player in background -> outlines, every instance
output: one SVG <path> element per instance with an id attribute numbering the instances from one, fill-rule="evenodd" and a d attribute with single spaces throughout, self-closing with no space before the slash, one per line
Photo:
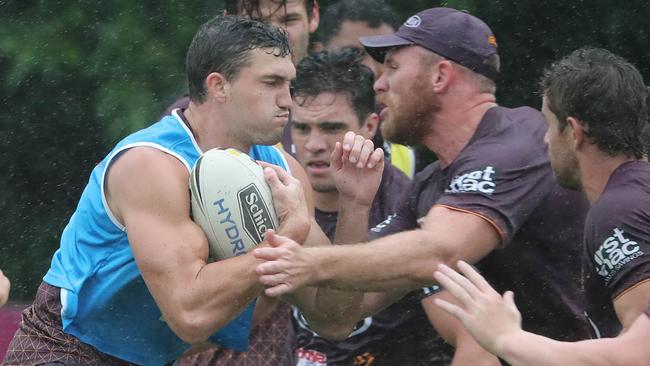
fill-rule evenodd
<path id="1" fill-rule="evenodd" d="M 462 259 L 475 264 L 499 290 L 513 289 L 520 294 L 524 329 L 565 340 L 579 340 L 588 336 L 590 330 L 584 320 L 580 286 L 580 245 L 587 203 L 582 194 L 562 189 L 554 181 L 544 138 L 547 128 L 542 115 L 532 108 L 504 108 L 496 103 L 494 81 L 500 69 L 496 38 L 484 22 L 466 13 L 448 8 L 433 8 L 421 12 L 407 20 L 394 35 L 361 38 L 370 55 L 385 64 L 385 71 L 373 86 L 384 106 L 382 131 L 387 139 L 408 144 L 422 143 L 440 158 L 416 176 L 406 201 L 397 213 L 372 230 L 372 242 L 317 248 L 305 248 L 290 242 L 278 248 L 258 248 L 253 253 L 269 261 L 257 267 L 261 282 L 269 287 L 265 293 L 275 296 L 306 286 L 328 286 L 339 289 L 377 291 L 366 295 L 356 319 L 339 319 L 342 324 L 376 312 L 410 291 L 434 283 L 430 272 L 440 263 L 453 264 Z M 480 347 L 459 325 L 441 317 L 446 314 L 429 301 L 442 293 L 422 301 L 439 333 L 456 346 L 455 362 L 459 364 L 498 363 L 496 359 Z"/>
<path id="2" fill-rule="evenodd" d="M 219 16 L 201 25 L 190 46 L 187 55 L 187 70 L 191 101 L 189 107 L 123 139 L 93 171 L 76 210 L 62 234 L 60 247 L 53 256 L 51 266 L 38 290 L 34 304 L 23 313 L 23 320 L 4 361 L 8 365 L 32 365 L 46 363 L 97 365 L 168 365 L 192 347 L 202 347 L 209 343 L 240 350 L 246 349 L 254 311 L 263 311 L 264 301 L 253 302 L 263 290 L 253 269 L 261 262 L 250 253 L 209 263 L 207 239 L 199 227 L 190 219 L 189 173 L 201 153 L 215 147 L 230 147 L 249 152 L 253 158 L 278 165 L 293 174 L 296 179 L 280 168 L 265 168 L 265 175 L 272 190 L 282 235 L 307 243 L 328 241 L 309 213 L 314 207 L 306 174 L 295 160 L 271 145 L 277 143 L 288 120 L 291 98 L 288 85 L 295 75 L 286 34 L 276 27 L 243 18 Z M 348 293 L 342 301 L 333 292 L 319 298 L 321 290 L 308 289 L 287 298 L 300 306 L 319 332 L 336 337 L 346 336 L 350 330 L 330 332 L 327 317 L 340 311 L 340 301 L 352 302 Z M 342 156 L 367 162 L 375 169 L 383 167 L 382 150 L 367 151 L 357 144 Z"/>
<path id="3" fill-rule="evenodd" d="M 648 132 L 647 91 L 642 76 L 635 67 L 621 58 L 603 49 L 579 49 L 552 65 L 542 78 L 543 104 L 542 110 L 549 126 L 546 139 L 549 145 L 550 159 L 557 180 L 562 186 L 584 192 L 591 204 L 584 228 L 584 279 L 587 314 L 594 330 L 594 337 L 615 337 L 636 322 L 645 322 L 638 317 L 646 310 L 650 299 L 650 182 L 650 165 L 647 161 Z M 603 352 L 592 354 L 573 354 L 571 346 L 519 331 L 513 339 L 517 326 L 515 321 L 517 312 L 511 293 L 503 298 L 507 307 L 484 313 L 483 301 L 496 301 L 489 307 L 496 307 L 501 301 L 497 293 L 465 265 L 460 269 L 474 281 L 474 287 L 444 267 L 445 279 L 464 283 L 465 291 L 458 291 L 457 296 L 473 316 L 469 317 L 459 308 L 442 303 L 443 307 L 462 320 L 465 325 L 488 350 L 525 364 L 597 364 L 615 357 L 626 359 L 627 348 L 601 359 Z M 509 321 L 496 334 L 491 325 L 498 324 L 495 318 L 502 314 L 509 314 Z M 526 340 L 521 350 L 512 346 L 511 339 Z M 546 345 L 561 348 L 562 352 L 550 352 Z M 474 304 L 471 300 L 475 295 L 486 299 Z M 642 363 L 633 364 L 650 364 L 650 358 L 645 358 Z M 588 345 L 584 348 L 598 347 L 598 343 Z M 503 348 L 502 342 L 508 343 L 507 350 Z"/>
<path id="4" fill-rule="evenodd" d="M 344 220 L 362 223 L 359 216 L 340 216 L 339 205 L 352 199 L 345 186 L 338 188 L 334 176 L 337 172 L 330 171 L 330 156 L 336 145 L 344 140 L 344 135 L 354 133 L 367 139 L 372 139 L 378 124 L 378 116 L 374 111 L 375 105 L 374 80 L 372 71 L 361 62 L 364 53 L 355 48 L 344 48 L 335 50 L 313 53 L 302 60 L 297 66 L 296 78 L 293 83 L 292 138 L 295 145 L 295 156 L 305 170 L 314 191 L 316 221 L 332 241 L 336 243 L 335 232 L 337 221 Z M 401 362 L 410 365 L 446 365 L 450 359 L 449 349 L 441 349 L 440 344 L 432 341 L 436 335 L 431 327 L 421 327 L 417 324 L 428 321 L 419 304 L 419 292 L 387 309 L 359 322 L 350 336 L 341 342 L 330 341 L 321 337 L 311 329 L 297 308 L 293 308 L 293 319 L 296 336 L 296 365 L 394 365 Z M 397 210 L 408 187 L 409 181 L 405 175 L 386 161 L 378 192 L 370 207 L 369 227 L 373 227 Z M 358 240 L 365 240 L 365 235 Z"/>
<path id="5" fill-rule="evenodd" d="M 346 47 L 358 48 L 364 52 L 363 63 L 373 71 L 376 81 L 383 72 L 383 64 L 375 60 L 367 54 L 359 41 L 361 37 L 394 33 L 400 23 L 396 12 L 382 0 L 341 0 L 329 5 L 323 12 L 317 34 L 319 40 L 316 45 L 316 49 L 334 50 Z M 416 171 L 416 153 L 411 147 L 383 140 L 381 133 L 376 133 L 373 141 L 376 146 L 382 146 L 388 159 L 393 165 L 412 178 Z M 377 106 L 377 114 L 381 107 Z"/>

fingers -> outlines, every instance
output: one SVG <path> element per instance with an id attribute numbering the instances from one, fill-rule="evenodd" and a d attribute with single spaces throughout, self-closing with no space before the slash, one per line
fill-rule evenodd
<path id="1" fill-rule="evenodd" d="M 496 292 L 480 273 L 477 272 L 472 266 L 467 263 L 463 261 L 459 261 L 457 264 L 458 269 L 463 273 L 465 277 L 469 279 L 475 286 L 483 292 L 492 293 L 492 292 L 496 293 Z"/>
<path id="2" fill-rule="evenodd" d="M 442 299 L 437 298 L 433 300 L 435 304 L 442 309 L 462 322 L 467 315 L 463 309 L 456 305 L 448 302 Z"/>
<path id="3" fill-rule="evenodd" d="M 471 298 L 476 299 L 480 293 L 480 291 L 472 282 L 462 275 L 451 268 L 443 264 L 438 267 L 438 270 L 446 275 L 457 285 L 463 288 L 464 291 L 468 293 Z"/>
<path id="4" fill-rule="evenodd" d="M 439 265 L 438 270 L 434 273 L 434 277 L 439 284 L 441 285 L 459 300 L 465 307 L 469 306 L 472 302 L 472 298 L 465 288 L 457 283 L 448 273 L 450 271 L 456 273 L 452 269 L 443 265 Z"/>
<path id="5" fill-rule="evenodd" d="M 511 291 L 506 291 L 503 296 L 503 299 L 507 306 L 512 310 L 516 312 L 518 312 L 514 299 L 514 293 Z"/>
<path id="6" fill-rule="evenodd" d="M 342 145 L 340 142 L 336 142 L 333 150 L 330 156 L 330 166 L 333 171 L 336 171 L 341 169 L 342 168 L 343 150 Z"/>
<path id="7" fill-rule="evenodd" d="M 255 258 L 262 259 L 268 261 L 272 261 L 276 260 L 280 258 L 284 255 L 288 255 L 288 249 L 281 247 L 260 247 L 253 250 L 253 254 Z M 267 273 L 265 272 L 259 272 L 259 268 L 264 265 L 271 262 L 266 262 L 258 266 L 258 273 Z"/>
<path id="8" fill-rule="evenodd" d="M 366 167 L 371 168 L 378 164 L 378 155 L 375 155 L 376 151 L 371 140 L 367 139 L 360 135 L 356 135 L 353 131 L 348 131 L 344 137 L 342 147 L 343 148 L 342 157 L 343 162 L 348 161 L 360 168 Z"/>
<path id="9" fill-rule="evenodd" d="M 259 282 L 264 285 L 267 286 L 272 287 L 277 286 L 285 282 L 287 278 L 287 275 L 282 273 L 277 273 L 275 274 L 267 275 L 263 275 L 259 277 Z"/>
<path id="10" fill-rule="evenodd" d="M 367 163 L 368 168 L 373 168 L 376 166 L 383 165 L 384 161 L 384 151 L 380 148 L 376 148 L 369 158 L 368 165 Z"/>
<path id="11" fill-rule="evenodd" d="M 273 297 L 278 297 L 284 295 L 293 291 L 293 287 L 292 289 L 288 284 L 283 284 L 265 289 L 265 291 L 264 292 L 266 296 Z"/>
<path id="12" fill-rule="evenodd" d="M 267 174 L 267 170 L 272 170 L 277 176 L 280 181 L 286 185 L 287 183 L 288 185 L 287 179 L 291 179 L 291 175 L 286 171 L 282 168 L 276 165 L 261 161 L 257 161 L 258 164 L 263 167 L 265 176 L 271 172 L 268 172 Z"/>

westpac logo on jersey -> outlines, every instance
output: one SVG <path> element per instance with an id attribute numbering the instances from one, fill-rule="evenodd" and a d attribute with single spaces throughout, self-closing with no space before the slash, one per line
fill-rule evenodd
<path id="1" fill-rule="evenodd" d="M 488 166 L 483 169 L 467 172 L 463 174 L 455 176 L 451 181 L 449 186 L 445 191 L 445 193 L 481 193 L 489 195 L 493 193 L 496 187 L 494 179 L 496 172 L 492 166 Z"/>
<path id="2" fill-rule="evenodd" d="M 614 275 L 618 272 L 623 265 L 644 254 L 641 250 L 637 242 L 625 237 L 625 233 L 622 229 L 614 228 L 611 236 L 604 240 L 602 244 L 596 252 L 594 258 L 598 274 L 605 278 L 605 282 L 609 282 Z"/>

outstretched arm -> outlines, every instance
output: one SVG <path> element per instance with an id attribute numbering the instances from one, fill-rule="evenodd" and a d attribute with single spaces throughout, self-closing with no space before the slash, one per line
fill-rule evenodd
<path id="1" fill-rule="evenodd" d="M 278 296 L 304 286 L 325 286 L 347 290 L 372 291 L 414 290 L 432 284 L 431 269 L 436 267 L 439 263 L 453 263 L 461 259 L 473 262 L 478 261 L 497 247 L 501 240 L 495 228 L 484 219 L 473 214 L 455 210 L 442 206 L 434 206 L 422 220 L 422 228 L 391 235 L 363 244 L 310 248 L 304 248 L 296 246 L 283 246 L 275 248 L 259 248 L 254 251 L 255 256 L 266 261 L 257 268 L 262 283 L 270 287 L 264 291 L 268 296 Z"/>
<path id="2" fill-rule="evenodd" d="M 10 289 L 10 283 L 9 279 L 5 276 L 1 270 L 0 271 L 0 307 L 4 305 L 8 300 Z"/>
<path id="3" fill-rule="evenodd" d="M 589 340 L 577 342 L 561 342 L 523 331 L 521 327 L 521 316 L 515 305 L 513 292 L 507 292 L 502 296 L 495 291 L 479 273 L 466 263 L 461 261 L 457 266 L 465 276 L 442 264 L 434 275 L 437 281 L 453 294 L 461 304 L 457 305 L 438 299 L 436 304 L 462 322 L 464 326 L 483 347 L 492 353 L 504 359 L 512 365 L 545 366 L 576 365 L 574 366 L 650 365 L 650 350 L 645 344 L 650 336 L 650 318 L 645 314 L 641 314 L 626 332 L 615 338 Z"/>

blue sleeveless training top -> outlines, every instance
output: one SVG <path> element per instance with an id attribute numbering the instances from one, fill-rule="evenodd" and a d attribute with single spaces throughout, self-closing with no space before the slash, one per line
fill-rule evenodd
<path id="1" fill-rule="evenodd" d="M 62 322 L 64 331 L 106 353 L 133 363 L 148 365 L 162 365 L 173 361 L 190 347 L 173 333 L 164 321 L 161 313 L 148 290 L 136 265 L 123 225 L 117 221 L 110 211 L 104 193 L 105 176 L 107 169 L 120 153 L 137 146 L 147 146 L 159 149 L 177 158 L 191 171 L 201 152 L 192 134 L 179 115 L 180 110 L 175 110 L 171 116 L 166 116 L 158 122 L 123 139 L 93 170 L 75 211 L 63 232 L 59 248 L 54 254 L 50 268 L 44 278 L 45 282 L 61 288 Z M 243 313 L 212 336 L 210 340 L 224 347 L 242 351 L 247 349 L 253 307 L 252 303 Z M 281 152 L 276 147 L 255 145 L 249 153 L 255 159 L 278 165 L 289 171 L 288 165 Z"/>

